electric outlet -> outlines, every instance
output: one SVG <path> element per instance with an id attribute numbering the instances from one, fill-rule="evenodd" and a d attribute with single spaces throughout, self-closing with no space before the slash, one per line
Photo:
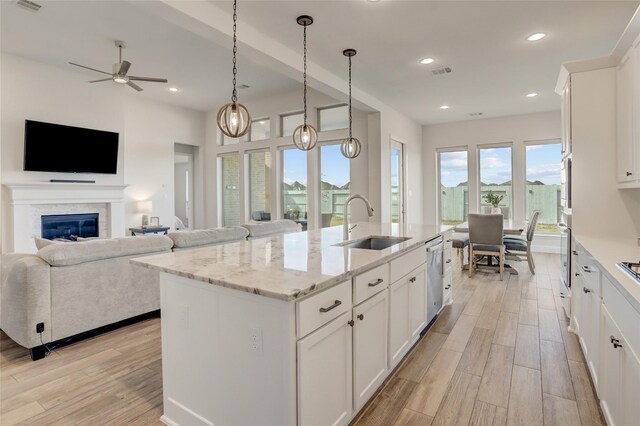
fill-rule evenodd
<path id="1" fill-rule="evenodd" d="M 36 331 L 37 333 L 41 333 L 44 332 L 44 323 L 40 322 L 42 323 L 37 323 L 36 327 Z"/>
<path id="2" fill-rule="evenodd" d="M 263 347 L 262 346 L 262 330 L 259 328 L 249 328 L 249 352 L 254 353 L 252 354 L 258 355 L 262 354 Z"/>

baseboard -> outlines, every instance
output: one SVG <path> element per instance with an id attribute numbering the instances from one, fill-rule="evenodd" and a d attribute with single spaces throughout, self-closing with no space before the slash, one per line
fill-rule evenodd
<path id="1" fill-rule="evenodd" d="M 65 338 L 50 342 L 45 345 L 37 346 L 29 349 L 31 353 L 32 360 L 36 361 L 43 358 L 45 351 L 57 349 L 81 341 L 130 325 L 149 319 L 154 318 L 161 317 L 161 314 L 160 309 L 126 319 L 110 324 L 70 336 Z"/>

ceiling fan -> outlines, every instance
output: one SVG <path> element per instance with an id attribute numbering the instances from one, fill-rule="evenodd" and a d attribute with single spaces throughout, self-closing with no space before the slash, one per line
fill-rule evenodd
<path id="1" fill-rule="evenodd" d="M 150 82 L 167 83 L 169 80 L 162 78 L 143 77 L 135 76 L 126 75 L 131 65 L 130 62 L 122 60 L 122 49 L 126 47 L 125 43 L 123 41 L 115 40 L 115 45 L 119 50 L 119 62 L 113 64 L 113 73 L 110 73 L 86 66 L 71 62 L 69 64 L 104 74 L 109 75 L 111 77 L 97 80 L 89 81 L 89 83 L 94 83 L 112 80 L 113 81 L 120 84 L 126 84 L 137 91 L 143 91 L 143 89 L 132 81 L 141 81 Z"/>

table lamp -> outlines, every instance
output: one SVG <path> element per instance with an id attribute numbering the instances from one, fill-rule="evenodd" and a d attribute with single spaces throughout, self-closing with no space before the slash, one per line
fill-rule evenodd
<path id="1" fill-rule="evenodd" d="M 143 214 L 142 219 L 142 226 L 144 227 L 149 226 L 149 214 L 152 213 L 152 201 L 148 200 L 146 201 L 138 201 L 137 204 L 137 212 Z"/>

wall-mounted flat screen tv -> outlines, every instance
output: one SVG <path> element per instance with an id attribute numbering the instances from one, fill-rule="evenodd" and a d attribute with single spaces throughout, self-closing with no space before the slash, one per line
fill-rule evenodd
<path id="1" fill-rule="evenodd" d="M 24 171 L 75 173 L 117 174 L 118 147 L 119 133 L 34 121 L 25 119 L 24 154 Z"/>

